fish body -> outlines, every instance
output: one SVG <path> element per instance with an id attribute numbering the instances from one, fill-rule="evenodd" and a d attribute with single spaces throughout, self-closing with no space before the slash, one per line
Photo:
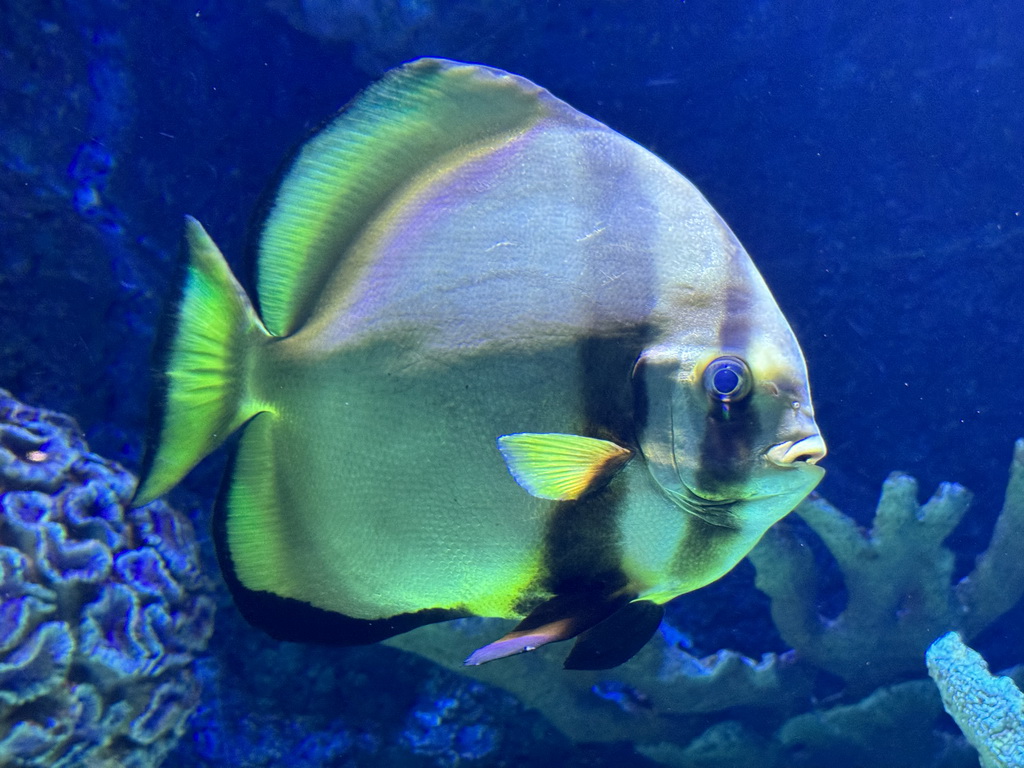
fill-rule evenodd
<path id="1" fill-rule="evenodd" d="M 215 534 L 226 578 L 246 618 L 279 637 L 344 643 L 371 642 L 431 621 L 473 615 L 522 619 L 518 629 L 474 654 L 471 664 L 579 635 L 567 666 L 606 667 L 628 658 L 656 629 L 664 602 L 723 576 L 818 483 L 824 446 L 814 420 L 803 356 L 784 317 L 743 247 L 695 187 L 654 155 L 522 78 L 480 66 L 424 58 L 391 72 L 305 144 L 282 179 L 258 238 L 257 312 L 199 223 L 186 224 L 191 262 L 169 360 L 160 439 L 137 502 L 161 495 L 235 429 L 243 429 L 216 511 Z"/>

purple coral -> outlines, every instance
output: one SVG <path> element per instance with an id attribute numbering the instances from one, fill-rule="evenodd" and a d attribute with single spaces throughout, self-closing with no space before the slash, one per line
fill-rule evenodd
<path id="1" fill-rule="evenodd" d="M 136 479 L 117 464 L 90 453 L 74 421 L 62 415 L 25 406 L 0 389 L 0 764 L 15 766 L 157 766 L 176 743 L 199 702 L 200 688 L 192 669 L 194 656 L 204 649 L 212 632 L 214 605 L 199 567 L 199 555 L 190 521 L 159 500 L 139 509 L 128 508 Z"/>

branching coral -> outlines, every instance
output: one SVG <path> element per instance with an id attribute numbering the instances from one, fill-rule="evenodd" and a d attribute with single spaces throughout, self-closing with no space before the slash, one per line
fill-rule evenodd
<path id="1" fill-rule="evenodd" d="M 857 703 L 804 713 L 787 720 L 774 734 L 766 736 L 748 724 L 734 720 L 717 723 L 686 746 L 668 743 L 640 746 L 639 752 L 670 768 L 821 768 L 858 768 L 869 765 L 882 765 L 888 768 L 977 768 L 971 748 L 946 734 L 934 730 L 933 725 L 941 707 L 935 687 L 925 680 L 914 680 L 879 689 Z"/>
<path id="2" fill-rule="evenodd" d="M 1018 768 L 1024 764 L 1024 695 L 1009 677 L 990 675 L 986 661 L 979 654 L 965 644 L 957 633 L 951 631 L 935 641 L 929 648 L 926 656 L 929 673 L 939 688 L 944 707 L 962 729 L 968 740 L 978 751 L 982 768 Z"/>
<path id="3" fill-rule="evenodd" d="M 190 522 L 161 501 L 129 510 L 136 479 L 119 466 L 90 453 L 73 421 L 61 415 L 24 406 L 0 389 L 0 764 L 7 766 L 156 766 L 174 745 L 199 701 L 199 688 L 191 669 L 193 657 L 205 647 L 212 631 L 214 607 L 199 569 L 197 548 Z"/>
<path id="4" fill-rule="evenodd" d="M 736 707 L 768 707 L 781 710 L 808 697 L 810 681 L 806 671 L 792 664 L 790 657 L 767 654 L 759 662 L 726 650 L 702 660 L 690 656 L 659 634 L 635 657 L 622 667 L 602 672 L 562 672 L 558 649 L 546 649 L 501 660 L 497 663 L 465 668 L 460 662 L 475 648 L 503 631 L 503 621 L 472 619 L 428 626 L 388 640 L 389 644 L 422 655 L 452 670 L 511 691 L 526 705 L 540 710 L 553 724 L 574 741 L 611 741 L 658 742 L 681 737 L 679 716 L 706 713 Z"/>
<path id="5" fill-rule="evenodd" d="M 784 526 L 775 526 L 749 556 L 758 571 L 757 586 L 772 598 L 772 617 L 784 640 L 794 648 L 799 658 L 841 677 L 854 693 L 862 693 L 906 675 L 918 675 L 925 648 L 939 635 L 954 628 L 970 639 L 1018 601 L 1024 590 L 1024 560 L 1015 554 L 1024 531 L 1024 441 L 1016 442 L 1005 503 L 989 546 L 970 575 L 953 587 L 954 554 L 942 544 L 966 512 L 972 496 L 957 484 L 943 484 L 927 504 L 917 504 L 917 483 L 907 475 L 894 474 L 885 482 L 871 531 L 865 531 L 819 496 L 804 502 L 796 510 L 832 552 L 847 586 L 847 605 L 836 618 L 821 617 L 816 610 L 817 574 L 810 551 Z"/>
<path id="6" fill-rule="evenodd" d="M 943 544 L 969 507 L 970 494 L 960 486 L 946 483 L 925 505 L 918 505 L 916 481 L 904 475 L 894 475 L 885 482 L 872 530 L 868 533 L 821 498 L 809 499 L 796 510 L 832 552 L 846 581 L 848 599 L 844 610 L 834 619 L 821 618 L 816 610 L 818 577 L 810 549 L 786 528 L 774 528 L 751 555 L 757 569 L 757 585 L 771 597 L 773 617 L 784 639 L 796 650 L 755 661 L 724 650 L 703 660 L 690 657 L 662 632 L 626 665 L 606 672 L 561 672 L 558 652 L 545 649 L 479 667 L 462 668 L 460 660 L 489 638 L 502 634 L 500 624 L 475 619 L 429 626 L 388 641 L 462 673 L 509 690 L 575 741 L 629 740 L 647 757 L 677 768 L 791 768 L 827 764 L 840 768 L 879 763 L 906 768 L 969 768 L 976 760 L 965 743 L 933 729 L 941 706 L 934 687 L 926 680 L 898 681 L 903 677 L 921 677 L 924 650 L 933 639 L 952 626 L 970 634 L 981 631 L 1016 602 L 1024 590 L 1024 560 L 1014 553 L 1014 542 L 1024 538 L 1024 440 L 1016 444 L 1005 503 L 990 544 L 970 575 L 953 586 L 954 556 Z M 842 706 L 812 706 L 810 695 L 818 670 L 828 670 L 847 682 Z M 708 714 L 723 711 L 732 719 L 709 724 Z"/>

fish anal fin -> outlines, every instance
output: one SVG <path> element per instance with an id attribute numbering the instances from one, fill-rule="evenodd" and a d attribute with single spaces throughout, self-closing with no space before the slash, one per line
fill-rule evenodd
<path id="1" fill-rule="evenodd" d="M 292 594 L 301 593 L 290 574 L 289 562 L 308 556 L 304 551 L 295 551 L 289 544 L 287 534 L 288 519 L 280 500 L 273 460 L 276 415 L 261 412 L 248 423 L 232 455 L 214 511 L 213 536 L 222 575 L 236 604 L 247 621 L 278 640 L 344 646 L 374 643 L 423 625 L 469 616 L 470 612 L 457 608 L 428 608 L 378 619 L 361 619 L 318 607 Z"/>
<path id="2" fill-rule="evenodd" d="M 613 668 L 629 660 L 648 642 L 660 625 L 664 611 L 663 606 L 648 600 L 637 600 L 624 606 L 580 635 L 563 665 L 566 670 L 597 670 Z"/>
<path id="3" fill-rule="evenodd" d="M 477 650 L 464 661 L 465 665 L 472 666 L 533 650 L 548 643 L 571 639 L 597 624 L 620 608 L 630 599 L 628 595 L 617 595 L 609 596 L 593 592 L 557 595 L 539 605 L 510 632 L 497 640 Z"/>
<path id="4" fill-rule="evenodd" d="M 222 491 L 222 504 L 218 505 L 215 533 L 223 572 L 230 572 L 246 589 L 277 594 L 287 593 L 288 555 L 285 532 L 286 519 L 282 512 L 273 463 L 275 415 L 259 414 L 246 425 L 236 448 Z"/>
<path id="5" fill-rule="evenodd" d="M 518 484 L 535 497 L 554 500 L 573 500 L 604 483 L 631 458 L 633 452 L 611 441 L 569 434 L 551 433 L 518 433 L 498 437 L 498 447 L 511 474 Z"/>

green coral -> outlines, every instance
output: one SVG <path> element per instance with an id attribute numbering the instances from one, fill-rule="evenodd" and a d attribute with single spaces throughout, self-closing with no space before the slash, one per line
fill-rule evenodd
<path id="1" fill-rule="evenodd" d="M 784 640 L 794 648 L 800 658 L 845 680 L 853 695 L 919 672 L 920 660 L 929 644 L 944 631 L 957 630 L 970 639 L 1014 605 L 1024 591 L 1024 560 L 1014 553 L 1024 533 L 1024 441 L 1016 442 L 1005 502 L 988 548 L 968 577 L 953 585 L 954 554 L 942 544 L 964 516 L 972 495 L 958 484 L 943 484 L 926 504 L 918 505 L 916 480 L 898 473 L 886 479 L 871 530 L 866 531 L 819 496 L 805 501 L 795 510 L 831 551 L 845 580 L 848 600 L 844 610 L 835 618 L 821 617 L 816 608 L 818 576 L 811 552 L 787 526 L 775 526 L 749 556 L 757 571 L 757 586 L 771 598 L 773 619 Z"/>
<path id="2" fill-rule="evenodd" d="M 927 651 L 926 659 L 929 673 L 939 688 L 944 708 L 958 724 L 968 740 L 978 751 L 982 768 L 1018 768 L 1024 764 L 1024 695 L 1009 677 L 990 675 L 986 661 L 979 654 L 965 644 L 957 632 L 949 632 L 934 642 Z"/>
<path id="3" fill-rule="evenodd" d="M 647 757 L 671 768 L 790 768 L 794 765 L 836 768 L 861 768 L 872 764 L 892 768 L 978 768 L 973 751 L 966 745 L 932 728 L 942 706 L 934 686 L 926 680 L 914 680 L 879 689 L 861 701 L 824 710 L 815 710 L 792 717 L 767 738 L 749 725 L 734 720 L 717 723 L 687 745 L 665 743 L 638 746 L 638 750 Z"/>
<path id="4" fill-rule="evenodd" d="M 886 480 L 871 529 L 866 531 L 819 496 L 806 501 L 796 510 L 835 557 L 846 584 L 848 601 L 837 617 L 823 618 L 817 612 L 819 575 L 810 549 L 790 525 L 776 526 L 749 556 L 757 569 L 757 586 L 770 596 L 774 621 L 792 651 L 755 660 L 725 650 L 701 660 L 690 656 L 660 634 L 625 666 L 603 672 L 562 672 L 558 649 L 546 649 L 477 667 L 462 667 L 461 659 L 508 628 L 505 623 L 475 619 L 428 626 L 388 641 L 458 672 L 511 691 L 574 741 L 629 741 L 645 756 L 675 768 L 788 768 L 798 764 L 850 768 L 879 763 L 896 768 L 977 768 L 976 756 L 964 740 L 934 729 L 942 704 L 932 683 L 921 678 L 923 652 L 936 637 L 952 628 L 973 637 L 1018 601 L 1024 589 L 1024 560 L 1015 551 L 1024 537 L 1024 441 L 1017 441 L 1005 501 L 989 546 L 969 576 L 954 584 L 954 555 L 943 543 L 967 512 L 972 495 L 958 484 L 943 484 L 927 503 L 918 505 L 916 481 L 898 473 Z M 842 696 L 825 703 L 812 701 L 812 691 L 822 669 L 846 681 Z"/>
<path id="5" fill-rule="evenodd" d="M 667 742 L 651 745 L 638 745 L 638 751 L 646 757 L 670 768 L 720 768 L 725 765 L 731 768 L 777 768 L 782 758 L 782 750 L 778 744 L 759 735 L 738 721 L 725 721 L 713 725 L 684 747 Z"/>
<path id="6" fill-rule="evenodd" d="M 690 732 L 681 718 L 741 707 L 794 711 L 809 698 L 811 681 L 807 668 L 796 664 L 791 655 L 766 654 L 758 661 L 728 650 L 699 660 L 669 643 L 660 632 L 630 662 L 612 670 L 563 672 L 558 648 L 542 649 L 485 665 L 466 667 L 461 662 L 469 653 L 509 629 L 507 621 L 471 619 L 427 626 L 390 639 L 388 644 L 421 655 L 458 673 L 509 690 L 525 704 L 542 712 L 553 725 L 574 741 L 631 741 L 635 743 L 683 742 L 701 732 L 703 720 L 694 716 Z M 617 703 L 597 695 L 594 688 L 613 680 L 622 694 Z"/>
<path id="7" fill-rule="evenodd" d="M 827 765 L 831 767 L 879 765 L 888 768 L 918 768 L 932 764 L 947 766 L 971 766 L 974 758 L 966 744 L 962 747 L 934 729 L 935 720 L 941 712 L 941 704 L 933 685 L 926 680 L 911 680 L 878 689 L 862 700 L 828 709 L 817 709 L 792 717 L 776 732 L 776 739 L 788 754 L 800 754 L 805 765 Z"/>

